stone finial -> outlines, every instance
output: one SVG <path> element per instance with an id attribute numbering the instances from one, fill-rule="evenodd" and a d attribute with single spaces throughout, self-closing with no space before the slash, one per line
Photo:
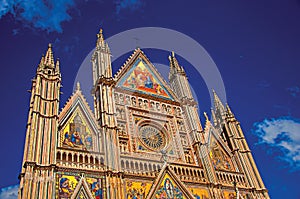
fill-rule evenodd
<path id="1" fill-rule="evenodd" d="M 48 66 L 49 67 L 54 68 L 54 58 L 52 50 L 52 45 L 50 42 L 48 45 L 48 49 L 46 53 L 46 55 L 44 59 L 44 65 Z"/>
<path id="2" fill-rule="evenodd" d="M 80 86 L 80 82 L 77 82 L 76 85 L 76 91 L 80 91 L 81 90 Z"/>
<path id="3" fill-rule="evenodd" d="M 104 45 L 104 41 L 103 30 L 101 27 L 98 34 L 97 35 L 97 39 L 98 37 L 97 42 L 97 46 L 100 45 Z"/>

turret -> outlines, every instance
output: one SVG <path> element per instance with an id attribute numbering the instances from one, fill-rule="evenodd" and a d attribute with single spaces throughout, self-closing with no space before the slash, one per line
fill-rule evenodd
<path id="1" fill-rule="evenodd" d="M 186 74 L 183 67 L 179 65 L 174 53 L 173 51 L 171 56 L 169 56 L 170 67 L 169 80 L 169 81 L 173 90 L 179 99 L 193 99 L 193 97 L 191 91 Z"/>
<path id="2" fill-rule="evenodd" d="M 248 145 L 241 127 L 239 122 L 235 117 L 231 109 L 227 103 L 225 107 L 215 92 L 213 90 L 214 98 L 214 111 L 212 111 L 214 120 L 216 120 L 215 125 L 220 131 L 222 139 L 226 142 L 228 146 L 231 150 L 234 157 L 238 162 L 239 167 L 245 175 L 248 184 L 252 187 L 254 191 L 254 195 L 258 198 L 269 198 L 268 194 L 255 163 L 250 149 Z"/>
<path id="3" fill-rule="evenodd" d="M 108 44 L 105 42 L 102 29 L 101 28 L 98 34 L 97 33 L 97 38 L 96 47 L 92 57 L 92 61 L 93 79 L 93 85 L 95 86 L 98 80 L 103 77 L 106 78 L 112 78 L 111 56 L 111 53 Z"/>
<path id="4" fill-rule="evenodd" d="M 94 105 L 95 117 L 100 127 L 100 131 L 103 135 L 105 142 L 104 150 L 106 159 L 104 163 L 107 167 L 107 170 L 111 171 L 114 174 L 106 176 L 108 183 L 114 183 L 117 181 L 118 186 L 120 186 L 120 182 L 121 180 L 118 172 L 120 171 L 120 155 L 119 148 L 118 144 L 117 125 L 115 110 L 115 104 L 113 96 L 115 82 L 112 76 L 111 56 L 108 44 L 105 42 L 102 29 L 100 31 L 97 35 L 97 39 L 96 46 L 92 59 L 93 79 L 94 85 L 93 89 L 94 101 Z M 114 190 L 109 190 L 112 192 L 108 193 L 112 198 L 119 198 L 118 195 Z M 122 187 L 118 187 L 117 190 L 122 190 Z M 103 194 L 106 194 L 105 190 Z"/>
<path id="5" fill-rule="evenodd" d="M 56 162 L 56 149 L 58 120 L 59 102 L 61 82 L 61 75 L 59 69 L 59 61 L 57 61 L 55 65 L 51 44 L 49 44 L 45 57 L 43 55 L 37 68 L 37 72 L 35 77 L 32 81 L 32 85 L 27 127 L 24 153 L 23 160 L 23 167 L 20 176 L 20 186 L 19 199 L 40 198 L 46 198 L 46 196 L 54 196 L 52 191 L 54 187 L 54 166 Z"/>

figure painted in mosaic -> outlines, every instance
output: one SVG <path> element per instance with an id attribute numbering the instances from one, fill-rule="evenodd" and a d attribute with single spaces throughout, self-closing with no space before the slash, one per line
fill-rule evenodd
<path id="1" fill-rule="evenodd" d="M 92 137 L 90 136 L 86 136 L 85 139 L 85 144 L 87 149 L 91 149 L 93 144 Z"/>
<path id="2" fill-rule="evenodd" d="M 156 199 L 183 199 L 183 195 L 182 193 L 176 185 L 175 187 L 169 178 L 166 178 L 163 183 L 160 187 L 156 193 Z"/>
<path id="3" fill-rule="evenodd" d="M 64 142 L 62 143 L 71 147 L 74 147 L 74 145 L 71 140 L 71 138 L 72 134 L 70 132 L 66 132 L 65 135 Z"/>
<path id="4" fill-rule="evenodd" d="M 136 68 L 132 71 L 124 83 L 123 86 L 128 88 L 140 90 L 139 91 L 155 94 L 159 96 L 168 97 L 169 97 L 165 90 L 165 88 L 161 86 L 161 84 L 152 73 L 145 64 L 141 61 L 140 60 L 137 64 Z"/>
<path id="5" fill-rule="evenodd" d="M 146 184 L 144 183 L 140 183 L 140 185 L 136 183 L 135 184 L 134 186 L 132 182 L 128 182 L 127 185 L 128 189 L 127 187 L 127 199 L 145 199 L 146 197 Z"/>
<path id="6" fill-rule="evenodd" d="M 164 188 L 166 191 L 168 199 L 169 198 L 174 198 L 174 187 L 172 183 L 171 184 L 170 179 L 167 178 L 165 181 Z"/>
<path id="7" fill-rule="evenodd" d="M 63 143 L 64 146 L 67 146 L 72 148 L 76 148 L 84 150 L 91 150 L 93 145 L 93 141 L 92 137 L 90 133 L 85 130 L 87 129 L 86 127 L 83 123 L 79 115 L 77 114 L 74 119 L 73 123 L 71 123 L 69 124 L 70 130 L 66 132 L 65 133 Z"/>
<path id="8" fill-rule="evenodd" d="M 217 143 L 216 141 L 213 141 L 210 153 L 209 152 L 212 162 L 212 163 L 215 169 L 228 170 L 232 170 L 231 161 L 230 159 L 221 148 Z"/>
<path id="9" fill-rule="evenodd" d="M 83 145 L 83 143 L 79 133 L 80 131 L 80 129 L 78 128 L 76 128 L 76 131 L 72 134 L 71 141 L 75 146 Z"/>
<path id="10" fill-rule="evenodd" d="M 71 197 L 71 195 L 73 192 L 73 190 L 71 186 L 68 178 L 61 178 L 59 184 L 59 198 L 62 199 L 66 199 L 70 197 Z"/>
<path id="11" fill-rule="evenodd" d="M 208 194 L 207 190 L 198 188 L 191 188 L 190 190 L 192 194 L 194 197 L 194 199 L 208 199 L 209 197 L 208 198 Z"/>
<path id="12" fill-rule="evenodd" d="M 99 182 L 97 181 L 93 183 L 92 186 L 92 192 L 94 193 L 95 197 L 95 199 L 102 199 L 102 189 Z"/>

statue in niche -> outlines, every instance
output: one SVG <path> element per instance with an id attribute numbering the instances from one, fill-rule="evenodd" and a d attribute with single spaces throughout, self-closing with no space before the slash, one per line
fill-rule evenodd
<path id="1" fill-rule="evenodd" d="M 155 103 L 153 102 L 150 103 L 150 107 L 153 111 L 155 108 Z"/>
<path id="2" fill-rule="evenodd" d="M 124 98 L 123 94 L 120 94 L 119 97 L 119 103 L 123 104 Z"/>
<path id="3" fill-rule="evenodd" d="M 186 151 L 185 154 L 185 158 L 187 163 L 192 163 L 193 162 L 192 159 L 192 155 L 191 157 L 190 151 Z"/>
<path id="4" fill-rule="evenodd" d="M 126 100 L 125 101 L 126 105 L 130 105 L 130 97 L 128 96 L 126 96 Z"/>

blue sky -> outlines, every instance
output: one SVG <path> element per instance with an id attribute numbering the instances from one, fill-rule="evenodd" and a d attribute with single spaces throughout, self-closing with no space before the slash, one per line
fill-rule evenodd
<path id="1" fill-rule="evenodd" d="M 228 103 L 240 122 L 266 186 L 272 198 L 300 198 L 300 191 L 298 187 L 300 174 L 300 82 L 299 78 L 300 52 L 300 0 L 281 1 L 277 0 L 229 1 L 168 1 L 120 0 L 116 1 L 96 0 L 50 0 L 46 1 L 30 0 L 1 0 L 0 5 L 0 30 L 1 86 L 1 141 L 0 198 L 14 198 L 15 185 L 19 183 L 17 178 L 20 171 L 23 152 L 26 122 L 29 103 L 29 94 L 27 90 L 31 88 L 31 80 L 34 76 L 37 65 L 48 44 L 53 42 L 55 58 L 60 57 L 63 82 L 61 107 L 71 94 L 76 73 L 85 57 L 95 46 L 96 35 L 100 27 L 104 28 L 105 37 L 109 37 L 123 31 L 140 27 L 160 27 L 172 29 L 188 35 L 202 45 L 217 65 L 225 85 Z M 191 84 L 197 95 L 200 110 L 209 112 L 210 106 L 209 92 L 203 80 L 195 72 L 188 61 L 179 56 L 179 60 L 185 67 Z M 151 61 L 167 65 L 169 52 L 144 49 Z M 115 72 L 126 58 L 124 55 L 113 64 Z M 134 45 L 139 41 L 134 38 L 128 38 Z"/>

